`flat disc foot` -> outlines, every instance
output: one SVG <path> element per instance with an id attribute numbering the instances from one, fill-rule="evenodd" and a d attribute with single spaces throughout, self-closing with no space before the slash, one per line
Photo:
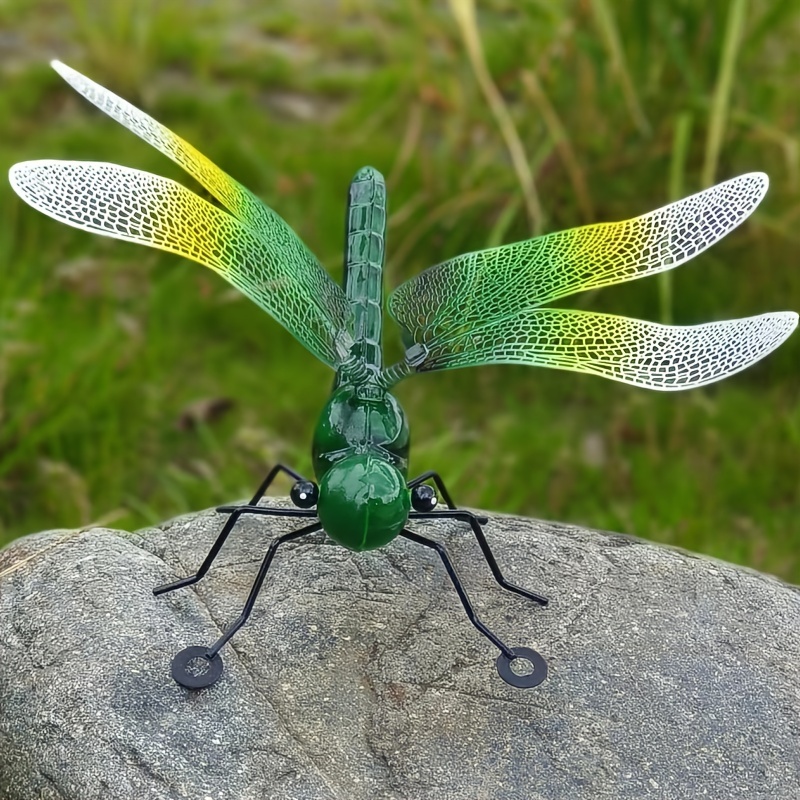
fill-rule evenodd
<path id="1" fill-rule="evenodd" d="M 203 646 L 191 646 L 177 653 L 173 659 L 171 667 L 171 673 L 174 680 L 179 684 L 190 689 L 199 689 L 209 687 L 219 679 L 223 671 L 223 661 L 218 653 L 211 658 L 207 657 L 208 648 Z"/>
<path id="2" fill-rule="evenodd" d="M 538 686 L 546 679 L 548 672 L 547 663 L 539 653 L 529 648 L 519 647 L 510 649 L 514 655 L 513 659 L 502 653 L 497 658 L 496 665 L 498 673 L 505 682 L 516 688 L 532 688 Z M 518 659 L 523 659 L 530 662 L 531 671 L 525 674 L 518 674 L 512 670 L 512 664 Z"/>

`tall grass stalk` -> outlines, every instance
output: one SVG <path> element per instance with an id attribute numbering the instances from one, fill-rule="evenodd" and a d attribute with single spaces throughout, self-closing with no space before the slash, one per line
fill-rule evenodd
<path id="1" fill-rule="evenodd" d="M 668 192 L 669 201 L 673 202 L 681 198 L 685 192 L 685 182 L 686 162 L 688 156 L 693 116 L 690 112 L 683 112 L 676 117 L 673 135 Z M 662 324 L 673 324 L 673 271 L 666 271 L 659 274 L 659 297 L 660 317 Z"/>
<path id="2" fill-rule="evenodd" d="M 521 72 L 523 84 L 534 102 L 537 112 L 542 118 L 571 182 L 584 222 L 590 222 L 595 218 L 592 200 L 585 173 L 576 155 L 567 132 L 555 108 L 550 101 L 535 73 L 529 69 Z"/>
<path id="3" fill-rule="evenodd" d="M 641 105 L 628 67 L 615 18 L 610 4 L 605 0 L 592 0 L 591 6 L 610 55 L 612 70 L 618 75 L 629 112 L 635 124 L 643 135 L 650 135 L 651 127 L 645 115 Z"/>
<path id="4" fill-rule="evenodd" d="M 507 147 L 523 193 L 533 234 L 538 235 L 543 231 L 544 217 L 533 174 L 518 132 L 503 98 L 490 76 L 479 34 L 475 10 L 474 0 L 449 0 L 449 4 L 460 30 L 472 67 L 482 91 L 494 115 Z"/>
<path id="5" fill-rule="evenodd" d="M 713 95 L 701 178 L 703 187 L 710 186 L 714 182 L 727 121 L 730 98 L 736 63 L 744 31 L 747 7 L 747 0 L 732 0 L 729 7 L 724 42 L 717 80 Z"/>

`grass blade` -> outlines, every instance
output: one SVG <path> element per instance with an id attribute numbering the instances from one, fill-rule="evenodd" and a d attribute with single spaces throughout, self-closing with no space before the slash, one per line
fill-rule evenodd
<path id="1" fill-rule="evenodd" d="M 529 70 L 523 70 L 522 75 L 523 84 L 531 96 L 546 126 L 570 179 L 585 222 L 591 222 L 594 218 L 593 205 L 585 174 L 572 147 L 569 137 L 554 106 L 550 102 L 541 85 L 535 73 Z"/>
<path id="2" fill-rule="evenodd" d="M 483 93 L 494 115 L 507 147 L 523 193 L 533 233 L 537 235 L 542 232 L 544 222 L 543 213 L 533 175 L 519 135 L 507 107 L 488 70 L 478 30 L 476 18 L 474 0 L 449 0 L 449 4 L 461 32 L 471 65 Z"/>
<path id="3" fill-rule="evenodd" d="M 707 187 L 714 183 L 723 138 L 728 115 L 728 109 L 737 56 L 741 44 L 747 7 L 747 0 L 732 0 L 729 9 L 725 34 L 725 38 L 719 71 L 712 101 L 703 168 L 701 174 L 702 186 Z"/>
<path id="4" fill-rule="evenodd" d="M 685 184 L 684 179 L 689 148 L 693 116 L 690 112 L 683 112 L 676 118 L 673 136 L 668 195 L 670 203 L 679 199 L 685 194 Z M 669 272 L 662 272 L 659 276 L 659 296 L 660 318 L 662 324 L 673 324 L 673 297 L 672 288 L 673 275 Z"/>
<path id="5" fill-rule="evenodd" d="M 643 135 L 650 135 L 651 127 L 644 113 L 640 103 L 630 74 L 612 9 L 606 0 L 592 0 L 592 8 L 600 30 L 610 54 L 612 70 L 619 76 L 628 110 L 635 124 Z"/>

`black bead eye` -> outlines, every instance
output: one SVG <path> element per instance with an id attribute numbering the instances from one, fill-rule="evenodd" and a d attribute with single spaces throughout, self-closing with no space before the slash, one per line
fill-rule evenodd
<path id="1" fill-rule="evenodd" d="M 305 509 L 311 508 L 316 505 L 319 495 L 319 491 L 318 487 L 314 482 L 302 480 L 296 482 L 292 487 L 290 494 L 291 500 L 297 507 Z"/>
<path id="2" fill-rule="evenodd" d="M 435 492 L 433 488 L 425 484 L 421 484 L 412 489 L 411 500 L 413 508 L 418 512 L 427 512 L 431 511 L 436 507 L 438 500 Z"/>

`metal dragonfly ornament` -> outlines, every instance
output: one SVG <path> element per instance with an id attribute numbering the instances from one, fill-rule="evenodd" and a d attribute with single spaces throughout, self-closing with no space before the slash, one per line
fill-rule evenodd
<path id="1" fill-rule="evenodd" d="M 795 312 L 780 312 L 686 327 L 670 326 L 608 314 L 541 307 L 573 293 L 628 281 L 680 266 L 735 228 L 755 209 L 767 190 L 768 178 L 760 172 L 742 175 L 642 216 L 618 223 L 594 224 L 454 257 L 406 281 L 389 295 L 388 310 L 400 327 L 406 349 L 403 361 L 384 368 L 381 345 L 387 190 L 380 172 L 368 166 L 357 172 L 348 191 L 343 289 L 334 282 L 290 227 L 258 198 L 179 137 L 130 104 L 61 63 L 52 62 L 58 73 L 85 98 L 181 166 L 219 202 L 219 208 L 171 179 L 108 163 L 44 160 L 19 163 L 10 170 L 11 186 L 29 205 L 73 227 L 179 254 L 212 268 L 289 330 L 311 353 L 336 371 L 334 389 L 315 426 L 312 448 L 316 484 L 283 465 L 274 466 L 248 504 L 219 507 L 229 518 L 196 574 L 154 589 L 156 595 L 194 584 L 204 576 L 242 514 L 298 518 L 308 524 L 272 540 L 240 616 L 213 645 L 185 648 L 173 658 L 172 677 L 192 690 L 213 684 L 222 673 L 221 649 L 248 618 L 279 546 L 320 530 L 345 547 L 358 551 L 378 548 L 400 536 L 434 550 L 441 559 L 472 624 L 498 648 L 497 670 L 505 682 L 521 689 L 540 685 L 548 671 L 542 655 L 528 647 L 511 647 L 484 624 L 474 610 L 444 545 L 410 529 L 416 521 L 434 518 L 459 520 L 470 527 L 496 580 L 504 588 L 545 606 L 546 597 L 506 581 L 483 532 L 487 519 L 455 505 L 441 477 L 432 470 L 408 481 L 409 429 L 405 415 L 390 389 L 414 373 L 500 363 L 528 364 L 589 373 L 650 389 L 679 390 L 706 385 L 746 368 L 780 345 L 798 324 Z M 279 471 L 293 478 L 292 509 L 258 505 Z M 437 490 L 447 509 L 437 509 Z"/>

